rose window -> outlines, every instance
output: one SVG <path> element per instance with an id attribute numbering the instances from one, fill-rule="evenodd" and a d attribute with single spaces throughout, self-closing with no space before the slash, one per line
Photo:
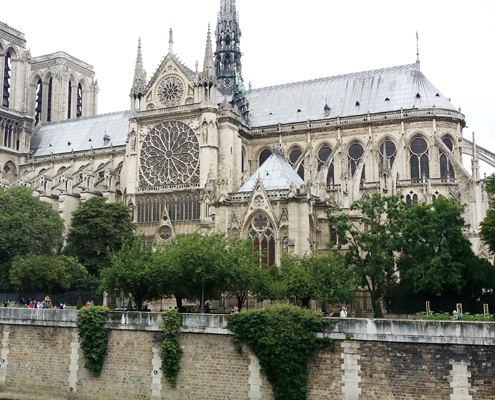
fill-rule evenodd
<path id="1" fill-rule="evenodd" d="M 158 234 L 162 240 L 166 240 L 170 238 L 172 235 L 171 227 L 164 225 L 159 228 Z"/>
<path id="2" fill-rule="evenodd" d="M 157 87 L 156 93 L 159 100 L 163 105 L 168 107 L 173 106 L 180 104 L 184 94 L 184 83 L 180 77 L 176 75 L 169 75 L 161 80 Z"/>
<path id="3" fill-rule="evenodd" d="M 155 126 L 148 134 L 143 142 L 140 155 L 140 160 L 141 164 L 140 173 L 142 179 L 141 186 L 194 185 L 199 184 L 199 143 L 195 133 L 189 126 L 179 121 L 163 122 Z"/>

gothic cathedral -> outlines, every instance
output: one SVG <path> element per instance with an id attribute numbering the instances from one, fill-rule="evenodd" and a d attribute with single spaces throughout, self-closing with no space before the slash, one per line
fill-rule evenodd
<path id="1" fill-rule="evenodd" d="M 235 0 L 220 0 L 220 10 L 215 30 L 207 32 L 203 66 L 190 69 L 174 54 L 172 30 L 169 35 L 169 51 L 150 80 L 143 67 L 141 42 L 138 47 L 128 111 L 97 115 L 98 86 L 92 66 L 62 51 L 33 58 L 27 49 L 24 34 L 0 21 L 0 173 L 2 186 L 21 185 L 30 187 L 35 194 L 58 210 L 68 226 L 71 214 L 80 203 L 91 197 L 103 196 L 110 202 L 124 202 L 140 231 L 156 241 L 199 230 L 249 238 L 266 253 L 266 264 L 279 263 L 283 251 L 290 250 L 302 255 L 312 248 L 325 249 L 333 238 L 327 224 L 326 210 L 332 202 L 345 209 L 367 193 L 400 194 L 406 202 L 430 202 L 440 195 L 457 199 L 466 205 L 466 231 L 477 253 L 487 254 L 477 235 L 488 204 L 480 179 L 479 159 L 495 164 L 494 155 L 462 136 L 466 117 L 421 73 L 419 58 L 410 64 L 255 89 L 245 86 L 242 72 L 241 33 Z M 472 157 L 471 172 L 462 165 L 463 153 Z"/>

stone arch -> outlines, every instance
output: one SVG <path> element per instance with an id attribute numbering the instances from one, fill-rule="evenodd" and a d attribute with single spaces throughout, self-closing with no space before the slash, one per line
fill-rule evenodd
<path id="1" fill-rule="evenodd" d="M 356 139 L 351 141 L 347 148 L 348 171 L 350 176 L 353 176 L 356 170 L 359 163 L 363 158 L 365 150 L 364 144 L 360 140 Z M 365 166 L 363 166 L 361 175 L 361 179 L 364 179 L 365 175 Z"/>
<path id="2" fill-rule="evenodd" d="M 268 148 L 265 147 L 260 150 L 257 157 L 258 161 L 258 166 L 260 166 L 269 158 L 272 153 L 272 150 Z"/>
<path id="3" fill-rule="evenodd" d="M 260 263 L 269 266 L 275 264 L 277 257 L 277 250 L 276 245 L 277 239 L 276 226 L 274 221 L 269 216 L 269 215 L 262 211 L 255 211 L 249 218 L 243 229 L 245 236 L 252 240 L 253 244 L 261 253 Z"/>
<path id="4" fill-rule="evenodd" d="M 11 183 L 17 178 L 18 174 L 18 169 L 15 163 L 14 162 L 9 160 L 3 165 L 1 173 L 2 179 L 2 181 L 6 181 L 9 183 Z"/>
<path id="5" fill-rule="evenodd" d="M 415 133 L 408 142 L 409 158 L 409 167 L 410 177 L 413 182 L 420 182 L 423 178 L 428 179 L 430 175 L 429 164 L 430 166 L 430 155 L 429 153 L 430 145 L 425 135 L 421 133 Z"/>

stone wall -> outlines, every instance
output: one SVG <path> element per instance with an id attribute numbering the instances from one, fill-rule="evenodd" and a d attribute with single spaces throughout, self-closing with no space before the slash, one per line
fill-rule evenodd
<path id="1" fill-rule="evenodd" d="M 258 361 L 246 348 L 241 355 L 234 350 L 226 325 L 228 316 L 216 315 L 183 314 L 182 332 L 179 339 L 183 354 L 177 388 L 171 389 L 161 372 L 159 348 L 161 315 L 157 313 L 111 313 L 108 319 L 109 337 L 108 353 L 101 376 L 95 379 L 84 369 L 84 357 L 80 348 L 76 329 L 77 310 L 41 310 L 0 308 L 0 399 L 40 399 L 123 400 L 127 399 L 212 400 L 272 399 L 271 388 L 260 369 Z M 495 323 L 349 319 L 332 319 L 324 335 L 336 339 L 336 351 L 318 350 L 309 364 L 310 375 L 308 400 L 326 399 L 365 400 L 412 399 L 495 400 Z"/>

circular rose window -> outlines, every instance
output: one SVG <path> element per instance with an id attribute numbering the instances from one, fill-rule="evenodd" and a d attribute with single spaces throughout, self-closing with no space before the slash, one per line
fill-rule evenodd
<path id="1" fill-rule="evenodd" d="M 160 81 L 157 87 L 156 92 L 157 97 L 160 103 L 168 107 L 179 105 L 184 95 L 184 90 L 185 86 L 183 80 L 179 76 L 175 75 L 168 75 Z"/>

